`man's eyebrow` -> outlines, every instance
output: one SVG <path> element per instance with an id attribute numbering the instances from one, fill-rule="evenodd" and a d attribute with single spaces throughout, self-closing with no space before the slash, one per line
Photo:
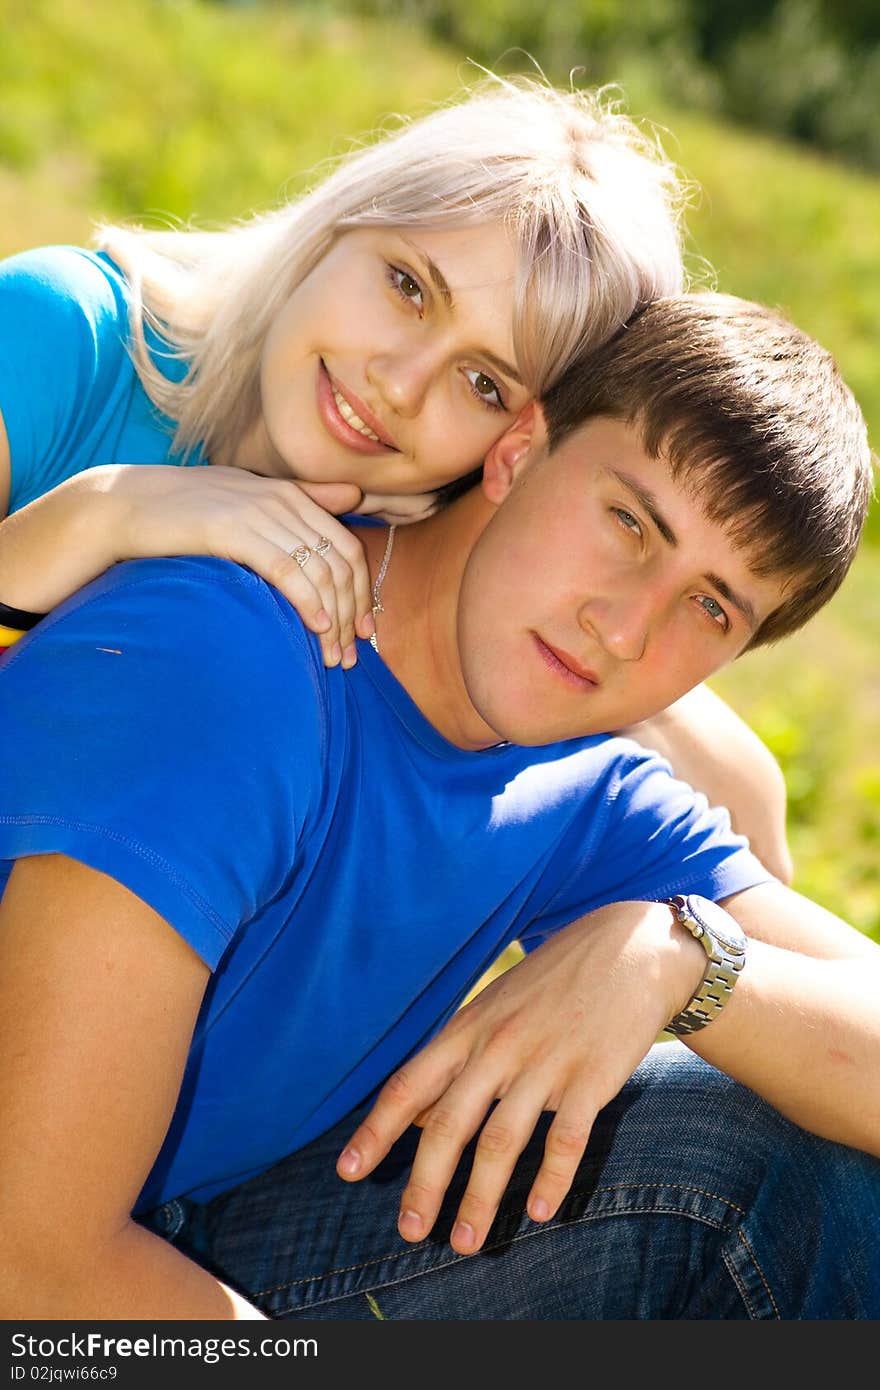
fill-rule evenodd
<path id="1" fill-rule="evenodd" d="M 615 469 L 608 470 L 637 499 L 648 514 L 664 540 L 672 547 L 677 547 L 678 539 L 671 527 L 659 511 L 655 497 L 648 491 L 634 477 Z M 757 627 L 757 617 L 755 609 L 751 602 L 731 588 L 729 584 L 718 575 L 708 572 L 702 577 L 717 590 L 720 595 L 738 609 L 753 630 Z"/>
<path id="2" fill-rule="evenodd" d="M 443 273 L 430 256 L 417 244 L 408 237 L 402 238 L 416 255 L 421 263 L 421 267 L 444 303 L 448 311 L 453 311 L 455 307 L 453 294 Z M 523 380 L 517 369 L 510 363 L 489 350 L 481 348 L 478 355 L 497 371 L 510 378 L 519 385 L 524 385 Z"/>
<path id="3" fill-rule="evenodd" d="M 662 537 L 672 547 L 678 547 L 678 539 L 672 528 L 662 515 L 660 511 L 655 497 L 648 491 L 633 477 L 616 469 L 608 470 L 614 478 L 632 493 L 648 514 Z"/>
<path id="4" fill-rule="evenodd" d="M 721 577 L 712 573 L 708 573 L 703 576 L 723 597 L 740 611 L 752 629 L 757 628 L 757 615 L 753 606 L 750 601 L 732 589 Z"/>

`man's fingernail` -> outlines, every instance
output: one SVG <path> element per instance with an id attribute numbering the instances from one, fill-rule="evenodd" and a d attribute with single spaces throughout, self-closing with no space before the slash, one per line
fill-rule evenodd
<path id="1" fill-rule="evenodd" d="M 463 1253 L 465 1253 L 473 1247 L 475 1240 L 475 1234 L 473 1229 L 470 1224 L 462 1221 L 456 1221 L 452 1234 L 452 1241 L 456 1249 Z"/>
<path id="2" fill-rule="evenodd" d="M 354 1175 L 360 1169 L 361 1163 L 361 1159 L 359 1154 L 356 1150 L 347 1147 L 340 1156 L 338 1164 L 339 1170 L 348 1175 Z"/>
<path id="3" fill-rule="evenodd" d="M 410 1208 L 401 1213 L 399 1220 L 399 1229 L 402 1235 L 410 1239 L 419 1239 L 423 1232 L 423 1221 L 421 1215 Z"/>
<path id="4" fill-rule="evenodd" d="M 529 1203 L 529 1214 L 532 1220 L 539 1222 L 547 1221 L 550 1215 L 550 1207 L 546 1200 L 542 1198 L 538 1198 Z"/>

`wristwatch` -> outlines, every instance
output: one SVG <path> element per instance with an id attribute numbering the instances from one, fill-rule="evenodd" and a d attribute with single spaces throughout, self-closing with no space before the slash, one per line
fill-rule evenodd
<path id="1" fill-rule="evenodd" d="M 715 902 L 697 895 L 678 895 L 663 901 L 669 905 L 678 921 L 701 943 L 709 959 L 708 968 L 700 987 L 685 1007 L 666 1026 L 662 1032 L 684 1037 L 703 1028 L 717 1016 L 730 996 L 746 958 L 747 938 L 733 917 Z"/>

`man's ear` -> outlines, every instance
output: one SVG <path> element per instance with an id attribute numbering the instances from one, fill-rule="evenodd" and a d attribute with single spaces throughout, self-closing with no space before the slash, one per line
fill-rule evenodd
<path id="1" fill-rule="evenodd" d="M 503 501 L 519 474 L 547 449 L 547 430 L 543 412 L 539 403 L 534 401 L 523 408 L 510 426 L 488 452 L 484 462 L 482 488 L 487 499 L 497 505 Z"/>

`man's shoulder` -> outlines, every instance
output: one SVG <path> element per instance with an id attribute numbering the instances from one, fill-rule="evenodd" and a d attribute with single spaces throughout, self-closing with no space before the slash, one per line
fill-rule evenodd
<path id="1" fill-rule="evenodd" d="M 215 714 L 240 704 L 265 709 L 269 718 L 275 709 L 318 707 L 327 698 L 318 643 L 283 597 L 251 571 L 229 561 L 209 557 L 187 556 L 127 561 L 117 565 L 65 601 L 22 642 L 12 659 L 29 665 L 35 679 L 99 683 L 106 658 L 115 656 L 116 699 L 132 701 L 141 689 L 154 698 L 175 689 L 182 700 L 205 699 Z"/>

